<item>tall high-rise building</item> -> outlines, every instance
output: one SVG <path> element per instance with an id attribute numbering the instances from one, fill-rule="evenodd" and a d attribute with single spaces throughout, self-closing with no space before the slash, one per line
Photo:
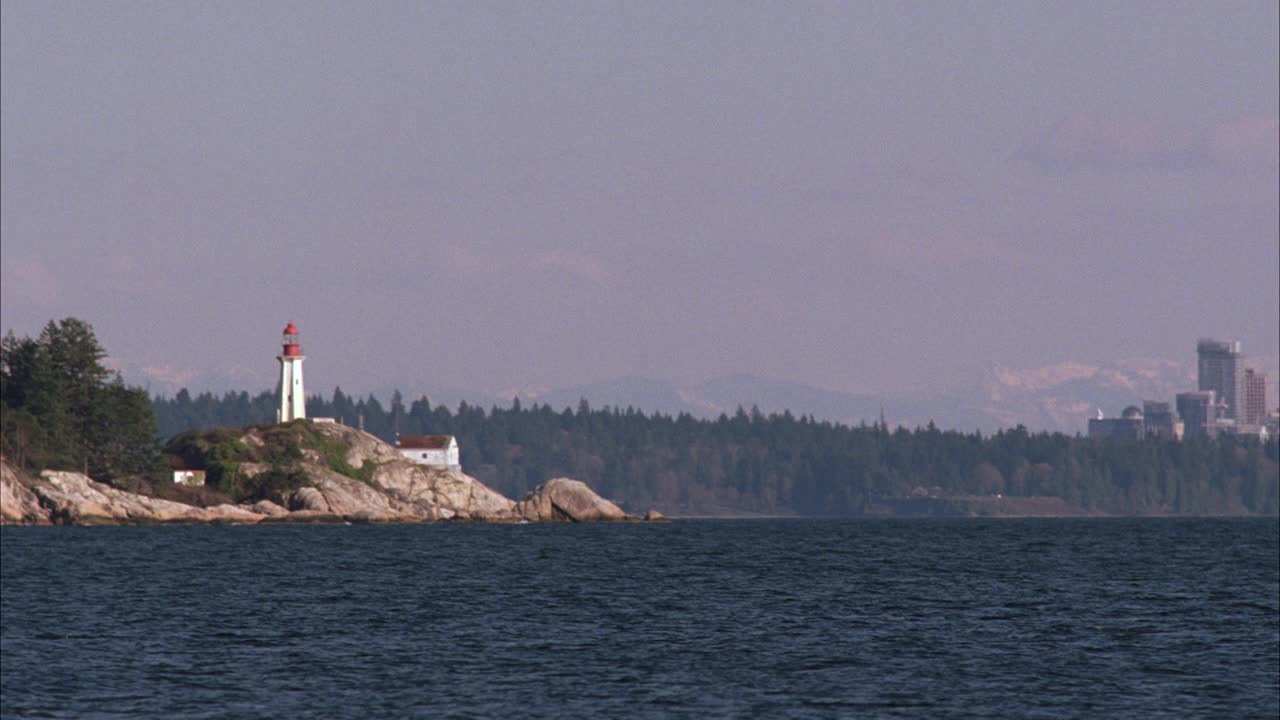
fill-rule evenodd
<path id="1" fill-rule="evenodd" d="M 1238 384 L 1237 367 L 1242 356 L 1240 341 L 1220 341 L 1209 339 L 1200 339 L 1197 344 L 1198 366 L 1198 391 L 1214 391 L 1218 401 L 1224 405 L 1222 416 L 1234 419 L 1238 417 Z"/>
<path id="2" fill-rule="evenodd" d="M 1247 368 L 1243 370 L 1240 422 L 1245 425 L 1252 426 L 1261 425 L 1266 417 L 1266 392 L 1267 378 L 1265 373 L 1260 373 L 1251 368 Z"/>
<path id="3" fill-rule="evenodd" d="M 1176 395 L 1176 405 L 1177 411 L 1184 424 L 1184 436 L 1189 438 L 1193 436 L 1211 434 L 1214 430 L 1217 419 L 1217 407 L 1215 394 L 1213 390 L 1181 393 Z"/>

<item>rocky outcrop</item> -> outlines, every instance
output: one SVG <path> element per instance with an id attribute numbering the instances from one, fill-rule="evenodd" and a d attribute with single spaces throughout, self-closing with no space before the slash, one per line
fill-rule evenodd
<path id="1" fill-rule="evenodd" d="M 509 521 L 519 519 L 514 502 L 460 471 L 422 466 L 399 458 L 379 465 L 371 481 L 396 503 L 399 509 L 433 520 L 464 520 Z"/>
<path id="2" fill-rule="evenodd" d="M 19 481 L 18 474 L 6 463 L 0 463 L 0 524 L 37 525 L 51 525 L 50 515 L 47 509 L 41 506 L 38 498 L 27 485 Z"/>
<path id="3" fill-rule="evenodd" d="M 77 472 L 47 471 L 38 478 L 24 481 L 11 467 L 4 463 L 0 487 L 0 512 L 6 524 L 67 524 L 86 525 L 109 524 L 220 523 L 255 523 L 264 516 L 247 508 L 227 504 L 204 508 L 128 492 L 94 481 Z"/>
<path id="4" fill-rule="evenodd" d="M 325 468 L 306 468 L 312 484 L 294 491 L 286 498 L 289 510 L 329 515 L 351 522 L 420 522 L 428 518 L 407 508 L 401 503 L 369 484 L 339 474 Z"/>
<path id="5" fill-rule="evenodd" d="M 7 524 L 38 524 L 297 523 L 345 522 L 358 523 L 393 523 L 450 521 L 507 522 L 586 522 L 634 519 L 578 481 L 558 477 L 538 487 L 523 500 L 515 503 L 461 471 L 418 465 L 403 458 L 393 447 L 365 433 L 342 425 L 313 425 L 315 431 L 343 445 L 346 468 L 312 448 L 302 448 L 301 457 L 282 468 L 262 462 L 241 462 L 237 469 L 241 477 L 250 477 L 273 470 L 283 470 L 306 478 L 304 486 L 252 504 L 200 507 L 124 491 L 74 472 L 47 471 L 37 478 L 26 477 L 4 463 L 0 481 L 0 522 Z M 248 447 L 263 447 L 263 438 L 252 427 L 238 440 Z"/>
<path id="6" fill-rule="evenodd" d="M 277 517 L 284 516 L 289 514 L 289 510 L 269 500 L 261 500 L 248 507 L 249 511 L 268 517 Z"/>
<path id="7" fill-rule="evenodd" d="M 614 521 L 627 520 L 628 516 L 615 504 L 599 496 L 584 483 L 566 478 L 555 478 L 532 490 L 516 507 L 516 512 L 524 519 L 530 521 L 556 521 L 579 522 Z"/>
<path id="8" fill-rule="evenodd" d="M 334 423 L 321 423 L 312 425 L 314 431 L 330 439 L 343 443 L 346 448 L 345 460 L 353 468 L 361 468 L 366 461 L 378 464 L 404 460 L 398 450 L 375 436 L 357 429 Z"/>

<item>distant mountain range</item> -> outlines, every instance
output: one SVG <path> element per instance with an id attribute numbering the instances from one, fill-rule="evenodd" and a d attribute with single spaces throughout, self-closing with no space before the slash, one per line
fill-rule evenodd
<path id="1" fill-rule="evenodd" d="M 1173 402 L 1175 394 L 1196 388 L 1195 364 L 1150 358 L 1130 358 L 1097 365 L 1078 362 L 1064 362 L 1044 367 L 1024 369 L 994 366 L 970 387 L 948 392 L 914 394 L 852 394 L 791 382 L 745 375 L 720 376 L 696 385 L 682 386 L 656 380 L 634 377 L 522 395 L 522 400 L 574 408 L 583 397 L 594 407 L 609 406 L 713 418 L 755 406 L 766 413 L 785 411 L 848 424 L 874 423 L 882 412 L 890 426 L 923 426 L 931 421 L 941 428 L 989 432 L 1022 424 L 1031 429 L 1083 434 L 1089 420 L 1099 409 L 1109 416 L 1118 416 L 1127 405 L 1141 406 L 1144 399 Z M 1277 356 L 1250 358 L 1250 365 L 1269 373 L 1269 408 L 1276 405 Z"/>
<path id="2" fill-rule="evenodd" d="M 1144 399 L 1173 402 L 1176 393 L 1196 388 L 1194 363 L 1151 358 L 1128 358 L 1101 365 L 1070 361 L 1037 368 L 992 367 L 969 387 L 947 392 L 911 394 L 856 394 L 834 391 L 799 383 L 740 374 L 715 377 L 698 384 L 685 386 L 643 377 L 628 377 L 543 391 L 482 392 L 455 388 L 423 388 L 411 383 L 372 390 L 384 403 L 398 386 L 407 402 L 426 394 L 434 403 L 456 407 L 459 400 L 486 406 L 508 406 L 516 395 L 524 402 L 575 408 L 584 397 L 594 409 L 606 406 L 709 418 L 756 406 L 765 414 L 784 411 L 847 424 L 875 423 L 882 412 L 890 426 L 922 427 L 931 421 L 943 429 L 991 432 L 1021 424 L 1031 429 L 1083 434 L 1088 420 L 1100 409 L 1108 416 L 1118 416 L 1126 405 L 1141 405 Z M 233 388 L 260 392 L 264 384 L 258 374 L 244 369 L 206 378 L 190 373 L 125 366 L 120 368 L 128 382 L 150 388 L 152 393 L 172 395 L 183 387 L 210 389 L 220 393 Z M 1275 407 L 1280 356 L 1248 357 L 1248 364 L 1268 373 L 1268 407 Z"/>
<path id="3" fill-rule="evenodd" d="M 275 383 L 278 371 L 271 373 L 271 368 L 251 368 L 236 366 L 209 371 L 201 371 L 191 368 L 168 365 L 143 365 L 135 362 L 109 357 L 103 362 L 107 367 L 120 373 L 127 384 L 142 387 L 153 396 L 172 396 L 184 388 L 193 394 L 207 391 L 220 395 L 228 391 L 256 393 Z"/>
<path id="4" fill-rule="evenodd" d="M 1026 370 L 994 367 L 971 387 L 951 392 L 914 395 L 898 394 L 853 394 L 822 389 L 804 384 L 743 375 L 717 377 L 696 385 L 683 387 L 644 378 L 630 378 L 560 389 L 522 400 L 549 403 L 554 407 L 575 406 L 584 397 L 594 406 L 628 407 L 670 413 L 686 412 L 699 417 L 714 417 L 722 413 L 733 414 L 739 406 L 748 409 L 755 406 L 765 413 L 786 411 L 849 424 L 877 422 L 882 410 L 889 425 L 922 426 L 932 421 L 939 427 L 989 432 L 1022 424 L 1033 429 L 1080 432 L 1098 407 L 1117 416 L 1125 405 L 1140 404 L 1143 399 L 1172 399 L 1174 394 L 1195 384 L 1188 369 L 1172 362 L 1130 361 L 1101 367 L 1070 363 Z"/>

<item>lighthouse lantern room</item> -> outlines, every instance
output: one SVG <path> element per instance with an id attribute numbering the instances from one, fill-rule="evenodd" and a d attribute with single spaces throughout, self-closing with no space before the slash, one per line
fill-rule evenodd
<path id="1" fill-rule="evenodd" d="M 289 322 L 283 332 L 283 341 L 282 352 L 277 358 L 280 363 L 279 404 L 277 415 L 277 421 L 282 423 L 305 418 L 305 397 L 303 383 L 302 364 L 306 357 L 301 352 L 298 338 L 299 332 L 294 323 Z"/>

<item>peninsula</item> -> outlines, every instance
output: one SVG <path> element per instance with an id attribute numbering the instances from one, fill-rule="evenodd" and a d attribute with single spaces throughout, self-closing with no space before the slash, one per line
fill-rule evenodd
<path id="1" fill-rule="evenodd" d="M 414 523 L 452 521 L 511 523 L 656 520 L 662 517 L 653 511 L 645 516 L 630 516 L 579 481 L 560 477 L 545 482 L 517 503 L 457 469 L 426 466 L 407 460 L 392 446 L 367 433 L 345 426 L 296 420 L 285 424 L 186 433 L 173 439 L 165 449 L 191 466 L 208 469 L 210 488 L 163 487 L 163 497 L 97 482 L 78 472 L 46 471 L 33 478 L 5 460 L 0 465 L 0 525 L 242 524 L 287 523 Z"/>

